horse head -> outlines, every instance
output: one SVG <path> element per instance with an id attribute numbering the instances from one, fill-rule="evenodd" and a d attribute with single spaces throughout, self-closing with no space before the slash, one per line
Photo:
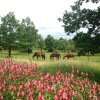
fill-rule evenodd
<path id="1" fill-rule="evenodd" d="M 36 51 L 32 57 L 34 58 L 36 55 L 37 57 L 37 53 Z"/>

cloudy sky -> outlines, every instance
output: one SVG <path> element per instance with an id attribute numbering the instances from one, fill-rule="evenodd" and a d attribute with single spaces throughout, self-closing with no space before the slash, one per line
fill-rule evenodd
<path id="1" fill-rule="evenodd" d="M 30 18 L 34 23 L 36 27 L 39 31 L 38 33 L 42 35 L 44 38 L 49 34 L 51 34 L 55 38 L 59 38 L 61 37 L 69 39 L 73 37 L 73 35 L 69 36 L 67 36 L 62 27 L 61 28 L 62 24 L 61 22 L 59 23 L 57 19 L 60 17 L 61 18 L 65 10 L 71 11 L 70 6 L 73 5 L 76 0 L 0 0 L 0 16 L 2 16 L 2 17 L 7 14 L 10 12 L 8 11 L 14 12 L 15 15 L 17 19 L 21 21 L 22 18 L 30 17 Z M 100 5 L 100 3 L 96 5 L 95 5 L 91 3 L 89 4 L 85 4 L 84 7 L 92 8 L 93 9 Z"/>

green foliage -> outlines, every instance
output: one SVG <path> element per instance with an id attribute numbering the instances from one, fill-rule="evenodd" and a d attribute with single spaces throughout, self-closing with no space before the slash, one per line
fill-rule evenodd
<path id="1" fill-rule="evenodd" d="M 40 35 L 38 35 L 38 41 L 37 39 L 38 47 L 39 48 L 40 48 L 42 52 L 42 48 L 43 50 L 45 47 L 45 42 L 42 36 Z"/>
<path id="2" fill-rule="evenodd" d="M 48 35 L 46 39 L 42 39 L 44 38 L 42 36 L 38 34 L 38 30 L 36 29 L 34 24 L 29 17 L 27 17 L 20 22 L 21 21 L 17 20 L 13 12 L 9 12 L 6 16 L 2 17 L 1 16 L 0 31 L 0 47 L 4 48 L 4 49 L 8 50 L 9 55 L 7 56 L 11 56 L 11 54 L 12 50 L 16 50 L 16 49 L 24 52 L 31 53 L 33 48 L 37 48 L 41 49 L 41 50 L 45 48 L 49 51 L 61 50 L 65 51 L 73 48 L 73 44 L 72 42 L 62 38 L 63 39 L 54 39 L 54 37 L 53 37 L 49 35 Z"/>
<path id="3" fill-rule="evenodd" d="M 45 45 L 46 47 L 45 48 L 50 52 L 57 50 L 58 50 L 64 51 L 69 50 L 67 51 L 72 50 L 74 49 L 74 44 L 73 40 L 69 40 L 61 38 L 59 39 L 55 39 L 51 36 L 49 34 L 45 40 Z"/>
<path id="4" fill-rule="evenodd" d="M 100 7 L 96 8 L 98 9 L 93 10 L 84 8 L 83 10 L 81 7 L 84 2 L 83 1 L 85 0 L 79 0 L 77 1 L 76 1 L 74 5 L 71 6 L 72 10 L 72 12 L 65 11 L 65 12 L 62 19 L 59 19 L 60 22 L 61 20 L 64 24 L 63 26 L 66 33 L 69 34 L 75 33 L 79 35 L 76 35 L 74 39 L 77 37 L 77 39 L 75 41 L 77 40 L 78 41 L 74 43 L 76 43 L 75 45 L 79 48 L 88 49 L 84 51 L 89 51 L 87 52 L 91 51 L 92 53 L 94 52 L 95 54 L 96 50 L 100 47 L 99 43 L 100 45 L 99 39 L 100 41 Z M 82 32 L 80 32 L 80 29 L 83 28 L 86 30 L 87 28 L 87 32 L 86 34 L 82 34 Z M 94 2 L 99 1 L 97 0 L 91 0 Z M 86 2 L 89 2 L 89 0 L 86 0 Z M 80 39 L 78 38 L 79 36 L 80 38 Z"/>
<path id="5" fill-rule="evenodd" d="M 47 92 L 44 93 L 45 100 L 53 100 L 53 96 L 54 97 L 52 93 L 51 94 Z"/>
<path id="6" fill-rule="evenodd" d="M 59 50 L 66 51 L 67 49 L 67 51 L 75 49 L 74 48 L 74 44 L 73 40 L 69 40 L 61 38 L 57 41 L 59 43 L 57 44 L 56 42 L 57 49 Z"/>
<path id="7" fill-rule="evenodd" d="M 100 17 L 100 8 L 99 6 L 96 10 L 84 9 L 86 8 L 82 9 L 81 8 L 82 2 L 80 1 L 75 2 L 75 5 L 71 6 L 71 7 L 73 11 L 71 12 L 67 12 L 67 11 L 64 13 L 62 21 L 63 21 L 64 25 L 65 32 L 69 33 L 67 34 L 73 33 L 79 31 L 80 28 L 87 28 L 88 30 L 88 34 L 92 34 L 94 35 L 99 34 L 99 29 L 100 25 L 99 21 Z"/>
<path id="8" fill-rule="evenodd" d="M 4 98 L 2 99 L 7 100 L 16 100 L 13 93 L 13 95 L 10 94 L 12 93 L 7 92 L 3 95 Z"/>
<path id="9" fill-rule="evenodd" d="M 81 49 L 83 50 L 79 52 L 81 53 L 83 51 L 86 52 L 90 52 L 91 50 L 92 44 L 91 43 L 91 39 L 90 35 L 82 32 L 81 32 L 77 34 L 73 39 L 77 48 L 83 48 Z"/>
<path id="10" fill-rule="evenodd" d="M 28 17 L 24 19 L 23 18 L 21 23 L 16 19 L 14 14 L 13 12 L 9 12 L 6 16 L 2 17 L 1 18 L 0 33 L 0 46 L 4 47 L 3 48 L 8 50 L 9 54 L 10 57 L 11 55 L 12 48 L 13 49 L 21 49 L 23 51 L 28 52 L 29 55 L 30 51 L 32 52 L 33 45 L 35 48 L 36 44 L 38 37 L 39 39 L 38 34 L 37 32 L 39 31 L 35 28 L 35 26 L 32 21 L 31 21 L 29 17 Z"/>
<path id="11" fill-rule="evenodd" d="M 54 49 L 55 45 L 55 39 L 50 35 L 49 34 L 45 40 L 46 49 L 50 52 L 54 51 L 55 47 Z"/>
<path id="12" fill-rule="evenodd" d="M 79 49 L 77 53 L 78 56 L 85 56 L 86 52 L 82 49 Z"/>
<path id="13" fill-rule="evenodd" d="M 19 36 L 18 42 L 21 49 L 25 50 L 23 51 L 28 51 L 29 49 L 33 49 L 31 48 L 35 45 L 38 38 L 38 36 L 37 32 L 38 32 L 35 28 L 34 24 L 33 23 L 28 16 L 26 19 L 22 19 L 22 21 L 19 27 L 19 30 L 18 31 L 20 35 Z"/>
<path id="14" fill-rule="evenodd" d="M 60 50 L 64 50 L 65 52 L 68 48 L 68 41 L 65 39 L 60 38 L 58 42 L 59 42 L 58 45 L 58 49 Z"/>
<path id="15" fill-rule="evenodd" d="M 0 41 L 2 45 L 3 48 L 7 47 L 5 48 L 8 49 L 9 53 L 9 57 L 11 54 L 11 52 L 12 48 L 16 46 L 16 43 L 17 39 L 16 41 L 17 35 L 18 23 L 19 23 L 17 19 L 16 20 L 15 16 L 13 12 L 9 12 L 9 14 L 5 15 L 7 16 L 1 17 L 0 33 L 0 40 L 2 41 Z"/>

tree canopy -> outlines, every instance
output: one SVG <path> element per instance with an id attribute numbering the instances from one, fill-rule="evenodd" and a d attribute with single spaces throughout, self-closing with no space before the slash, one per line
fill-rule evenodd
<path id="1" fill-rule="evenodd" d="M 67 10 L 64 12 L 63 17 L 62 19 L 58 18 L 60 19 L 58 20 L 63 22 L 63 26 L 65 31 L 68 35 L 74 33 L 78 34 L 78 35 L 77 36 L 76 34 L 77 40 L 80 35 L 81 35 L 82 31 L 81 33 L 82 30 L 80 29 L 84 28 L 82 29 L 87 30 L 87 36 L 91 37 L 87 39 L 91 40 L 88 43 L 88 45 L 94 43 L 96 43 L 96 48 L 99 48 L 100 46 L 99 44 L 100 42 L 99 43 L 100 37 L 100 7 L 96 7 L 98 8 L 93 10 L 84 8 L 82 10 L 82 7 L 81 7 L 84 2 L 85 1 L 85 2 L 89 2 L 90 0 L 79 0 L 77 1 L 76 1 L 74 5 L 71 6 L 72 12 L 68 12 Z M 97 3 L 100 1 L 98 0 L 91 0 L 93 3 Z M 85 41 L 87 37 L 83 34 L 82 35 L 83 37 L 84 35 Z M 79 35 L 78 33 L 80 33 Z M 82 37 L 81 39 L 83 39 Z M 93 44 L 92 46 L 94 46 Z M 92 43 L 89 43 L 90 42 Z"/>
<path id="2" fill-rule="evenodd" d="M 2 46 L 5 48 L 5 46 L 8 50 L 9 54 L 10 57 L 11 53 L 11 50 L 16 44 L 17 39 L 16 41 L 17 37 L 17 33 L 18 25 L 19 21 L 15 18 L 15 16 L 13 12 L 10 12 L 10 13 L 3 17 L 1 17 L 0 33 L 0 38 L 1 42 L 0 40 Z"/>
<path id="3" fill-rule="evenodd" d="M 90 1 L 94 3 L 96 3 L 100 2 L 100 0 L 81 0 L 83 1 L 90 2 Z"/>
<path id="4" fill-rule="evenodd" d="M 38 32 L 37 34 L 38 30 L 35 27 L 33 23 L 28 16 L 27 18 L 22 20 L 22 22 L 21 22 L 18 20 L 16 18 L 13 12 L 9 12 L 6 16 L 2 17 L 1 17 L 0 32 L 0 46 L 4 47 L 3 48 L 8 50 L 9 54 L 10 57 L 11 55 L 11 50 L 16 47 L 17 48 L 19 47 L 28 51 L 28 50 L 32 48 L 36 41 L 38 37 Z"/>
<path id="5" fill-rule="evenodd" d="M 23 19 L 22 20 L 22 21 L 19 27 L 19 31 L 20 37 L 18 41 L 19 41 L 19 45 L 22 49 L 22 46 L 24 50 L 27 51 L 30 49 L 32 49 L 33 45 L 34 47 L 38 38 L 38 33 L 37 35 L 38 30 L 36 29 L 35 28 L 34 24 L 33 23 L 28 16 L 27 18 Z"/>
<path id="6" fill-rule="evenodd" d="M 78 1 L 74 3 L 76 4 L 72 6 L 71 5 L 72 11 L 72 12 L 65 11 L 64 16 L 63 14 L 63 18 L 62 20 L 64 24 L 63 26 L 66 33 L 68 34 L 72 33 L 77 32 L 82 28 L 86 28 L 87 29 L 89 34 L 94 34 L 92 35 L 100 34 L 100 20 L 99 22 L 100 18 L 100 7 L 97 7 L 99 8 L 93 10 L 84 8 L 85 9 L 81 9 L 80 5 L 82 5 L 82 1 Z"/>
<path id="7" fill-rule="evenodd" d="M 55 41 L 54 37 L 53 37 L 50 35 L 49 34 L 45 40 L 46 49 L 51 52 L 52 51 L 54 50 L 55 46 Z"/>

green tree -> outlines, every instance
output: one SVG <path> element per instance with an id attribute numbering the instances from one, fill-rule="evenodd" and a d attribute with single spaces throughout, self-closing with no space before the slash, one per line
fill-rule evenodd
<path id="1" fill-rule="evenodd" d="M 79 47 L 79 53 L 80 51 L 79 56 L 82 54 L 85 55 L 85 53 L 88 53 L 88 61 L 89 59 L 89 54 L 91 51 L 92 46 L 91 42 L 92 40 L 90 35 L 86 33 L 81 32 L 77 34 L 73 39 L 75 43 L 75 45 L 78 49 Z"/>
<path id="2" fill-rule="evenodd" d="M 19 40 L 19 42 L 20 48 L 27 52 L 29 53 L 27 54 L 31 53 L 29 52 L 33 47 L 34 45 L 35 47 L 38 37 L 38 32 L 37 34 L 38 31 L 35 27 L 33 23 L 28 16 L 26 19 L 22 19 L 22 21 L 19 28 L 19 31 L 18 31 L 20 35 Z"/>
<path id="3" fill-rule="evenodd" d="M 68 40 L 66 39 L 60 38 L 58 42 L 58 46 L 59 44 L 58 49 L 61 50 L 66 51 L 68 46 Z"/>
<path id="4" fill-rule="evenodd" d="M 99 20 L 100 18 L 100 8 L 99 6 L 96 10 L 84 9 L 86 8 L 82 9 L 80 7 L 80 2 L 82 5 L 82 2 L 78 1 L 77 1 L 74 6 L 71 6 L 71 7 L 73 11 L 71 12 L 66 11 L 63 16 L 62 22 L 63 20 L 64 25 L 63 26 L 66 33 L 67 31 L 67 34 L 74 33 L 74 32 L 78 32 L 80 29 L 81 28 L 85 28 L 87 29 L 89 34 L 93 34 L 94 35 L 99 34 L 100 24 Z"/>
<path id="5" fill-rule="evenodd" d="M 50 35 L 49 34 L 45 40 L 45 43 L 46 49 L 50 52 L 54 51 L 55 47 L 55 41 L 54 37 L 53 37 Z"/>
<path id="6" fill-rule="evenodd" d="M 41 50 L 42 53 L 42 51 L 45 47 L 45 42 L 42 36 L 41 36 L 39 33 L 37 42 L 38 44 L 38 48 L 42 49 Z"/>
<path id="7" fill-rule="evenodd" d="M 71 39 L 69 39 L 68 42 L 67 50 L 70 50 L 67 52 L 72 51 L 76 51 L 75 44 L 73 40 Z"/>
<path id="8" fill-rule="evenodd" d="M 14 48 L 16 46 L 17 36 L 18 36 L 17 31 L 18 27 L 19 23 L 18 25 L 19 21 L 15 18 L 15 16 L 13 12 L 9 12 L 6 16 L 2 17 L 1 18 L 0 33 L 0 40 L 2 41 L 0 41 L 2 45 L 2 47 L 8 49 L 9 57 L 11 56 L 11 52 L 12 48 Z"/>
<path id="9" fill-rule="evenodd" d="M 81 7 L 82 5 L 84 0 L 78 0 L 80 1 L 76 1 L 75 4 L 76 5 L 71 6 L 72 10 L 72 12 L 65 11 L 65 12 L 62 19 L 58 19 L 61 21 L 63 21 L 64 25 L 63 24 L 64 29 L 67 34 L 78 33 L 79 33 L 81 28 L 84 28 L 86 30 L 87 28 L 87 33 L 89 37 L 90 35 L 90 41 L 88 43 L 90 44 L 94 42 L 96 43 L 96 47 L 97 48 L 99 48 L 100 47 L 99 42 L 98 40 L 99 39 L 100 39 L 100 11 L 100 7 L 99 7 L 96 9 L 95 10 L 87 9 L 84 8 L 83 10 Z M 97 37 L 99 37 L 99 38 L 97 40 Z M 91 45 L 94 46 L 95 46 L 95 45 Z M 96 48 L 94 47 L 92 47 L 94 48 Z"/>

